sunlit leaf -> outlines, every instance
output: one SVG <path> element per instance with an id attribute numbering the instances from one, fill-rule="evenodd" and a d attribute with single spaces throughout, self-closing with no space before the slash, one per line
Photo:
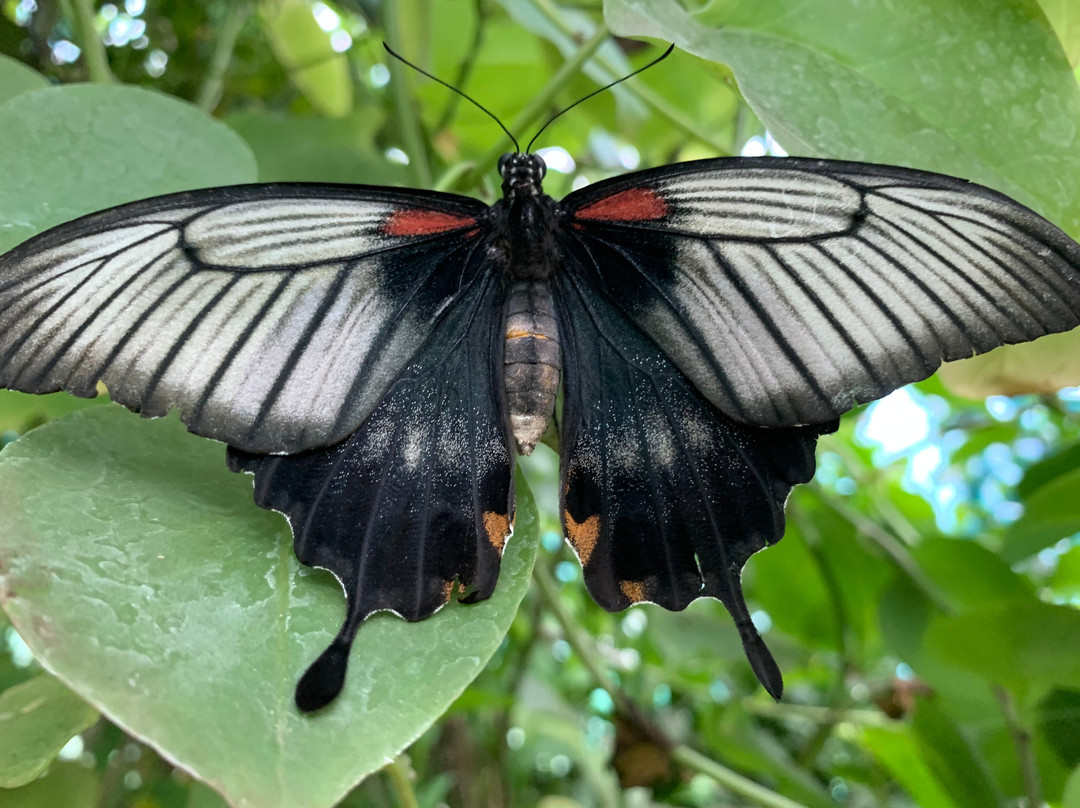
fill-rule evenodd
<path id="1" fill-rule="evenodd" d="M 98 712 L 51 675 L 42 674 L 0 693 L 0 788 L 14 788 L 31 782 L 46 769 L 66 743 L 73 737 L 94 724 L 99 718 Z M 0 803 L 4 799 L 0 791 Z"/>
<path id="2" fill-rule="evenodd" d="M 352 108 L 353 102 L 352 87 L 347 58 L 332 47 L 330 33 L 322 29 L 314 16 L 313 3 L 308 0 L 261 0 L 260 8 L 270 44 L 279 61 L 288 70 L 292 80 L 316 110 L 330 117 L 345 116 Z"/>
<path id="3" fill-rule="evenodd" d="M 1080 63 L 1080 7 L 1072 0 L 1039 0 L 1039 4 L 1057 35 L 1071 65 L 1075 67 Z"/>
<path id="4" fill-rule="evenodd" d="M 0 601 L 38 659 L 112 720 L 224 794 L 233 805 L 299 808 L 331 806 L 364 776 L 381 767 L 437 719 L 482 668 L 502 640 L 527 586 L 536 545 L 534 505 L 525 490 L 519 492 L 517 522 L 494 598 L 474 606 L 452 605 L 430 620 L 412 625 L 390 615 L 375 616 L 359 633 L 344 694 L 322 714 L 304 717 L 292 704 L 296 679 L 336 633 L 343 605 L 340 586 L 326 574 L 299 570 L 285 519 L 253 505 L 250 478 L 226 470 L 223 446 L 189 435 L 174 418 L 143 422 L 115 407 L 86 410 L 40 428 L 8 446 L 0 457 L 0 508 L 8 522 L 0 537 Z"/>

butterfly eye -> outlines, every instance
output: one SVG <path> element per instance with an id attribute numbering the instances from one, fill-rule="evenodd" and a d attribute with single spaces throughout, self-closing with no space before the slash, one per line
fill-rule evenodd
<path id="1" fill-rule="evenodd" d="M 508 153 L 502 155 L 499 159 L 497 165 L 497 170 L 501 178 L 504 177 L 508 163 L 512 155 Z"/>
<path id="2" fill-rule="evenodd" d="M 541 158 L 537 158 L 538 170 L 538 177 L 541 181 L 545 178 L 547 169 L 546 164 Z"/>

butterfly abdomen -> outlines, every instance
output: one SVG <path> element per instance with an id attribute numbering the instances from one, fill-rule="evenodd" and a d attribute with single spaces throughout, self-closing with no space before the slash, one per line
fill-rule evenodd
<path id="1" fill-rule="evenodd" d="M 561 350 L 551 291 L 547 281 L 516 279 L 512 283 L 505 305 L 504 383 L 512 431 L 520 454 L 528 455 L 542 437 L 553 414 L 561 371 Z"/>

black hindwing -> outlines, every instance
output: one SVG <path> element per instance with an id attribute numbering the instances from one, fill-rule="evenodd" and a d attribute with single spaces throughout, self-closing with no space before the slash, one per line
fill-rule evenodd
<path id="1" fill-rule="evenodd" d="M 334 642 L 306 673 L 297 688 L 297 704 L 305 711 L 318 709 L 333 699 L 342 688 L 350 645 L 360 624 L 372 613 L 387 609 L 411 621 L 424 620 L 448 602 L 456 590 L 469 603 L 490 597 L 496 583 L 502 550 L 513 520 L 512 458 L 500 376 L 502 287 L 500 279 L 487 273 L 445 314 L 420 351 L 395 380 L 359 429 L 340 444 L 291 456 L 262 456 L 229 449 L 230 468 L 254 473 L 256 503 L 286 514 L 293 529 L 295 552 L 301 563 L 330 570 L 342 583 L 348 597 L 347 616 Z"/>
<path id="2" fill-rule="evenodd" d="M 572 235 L 563 241 L 564 269 L 557 284 L 557 304 L 565 358 L 565 393 L 561 426 L 562 514 L 565 533 L 580 558 L 589 592 L 607 610 L 619 610 L 644 600 L 678 611 L 702 595 L 720 599 L 733 616 L 753 668 L 770 693 L 779 698 L 782 686 L 780 672 L 750 620 L 740 586 L 741 569 L 752 554 L 781 538 L 784 530 L 784 504 L 792 486 L 813 477 L 816 437 L 835 428 L 835 424 L 773 429 L 739 424 L 706 400 L 650 337 L 582 279 L 593 257 Z"/>

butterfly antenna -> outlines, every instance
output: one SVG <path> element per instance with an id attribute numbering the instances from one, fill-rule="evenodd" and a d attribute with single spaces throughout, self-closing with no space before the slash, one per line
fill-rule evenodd
<path id="1" fill-rule="evenodd" d="M 672 43 L 660 56 L 642 67 L 592 92 L 571 104 L 557 113 L 545 123 L 529 142 L 525 153 L 530 152 L 533 144 L 544 130 L 561 116 L 580 104 L 626 80 L 635 76 L 654 66 L 668 57 L 675 47 Z"/>
<path id="2" fill-rule="evenodd" d="M 520 147 L 516 139 L 503 123 L 493 113 L 460 89 L 422 69 L 391 49 L 384 40 L 383 47 L 391 56 L 428 78 L 446 87 L 456 93 L 492 118 L 512 141 L 516 152 L 520 153 Z"/>

